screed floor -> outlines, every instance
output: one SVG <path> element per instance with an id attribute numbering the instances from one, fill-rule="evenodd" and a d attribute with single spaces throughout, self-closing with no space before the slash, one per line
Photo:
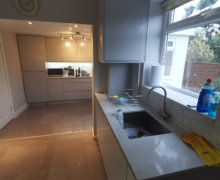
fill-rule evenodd
<path id="1" fill-rule="evenodd" d="M 0 131 L 0 180 L 65 180 L 106 180 L 106 177 L 101 156 L 97 143 L 92 139 L 91 124 L 91 103 L 78 103 L 74 104 L 41 106 L 30 107 L 17 118 Z"/>

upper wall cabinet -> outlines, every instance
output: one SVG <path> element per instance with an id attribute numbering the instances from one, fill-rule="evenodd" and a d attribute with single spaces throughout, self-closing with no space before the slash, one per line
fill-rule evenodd
<path id="1" fill-rule="evenodd" d="M 93 50 L 92 39 L 80 40 L 82 39 L 77 39 L 76 44 L 77 48 L 76 55 L 77 61 L 82 61 L 80 62 L 89 61 L 93 61 Z"/>
<path id="2" fill-rule="evenodd" d="M 112 63 L 141 63 L 145 61 L 146 46 L 147 24 L 148 20 L 149 2 L 148 0 L 119 0 L 99 0 L 99 59 L 101 62 Z"/>
<path id="3" fill-rule="evenodd" d="M 38 36 L 31 36 L 19 35 L 18 38 L 18 42 L 19 48 L 20 58 L 22 69 L 22 71 L 45 71 L 45 54 L 44 37 Z"/>
<path id="4" fill-rule="evenodd" d="M 92 39 L 90 38 L 86 40 L 84 40 L 81 38 L 77 38 L 70 40 L 69 39 L 61 40 L 60 38 L 46 37 L 45 38 L 46 60 L 46 61 L 51 62 L 89 62 L 93 61 L 93 50 Z"/>
<path id="5" fill-rule="evenodd" d="M 46 37 L 45 40 L 46 57 L 46 61 L 51 62 L 58 62 L 62 61 L 63 57 L 62 59 L 61 44 L 61 40 L 57 38 L 50 37 Z"/>
<path id="6" fill-rule="evenodd" d="M 71 40 L 68 40 L 64 39 L 66 40 L 61 40 L 61 49 L 63 58 L 62 61 L 65 62 L 70 62 L 75 61 L 76 57 L 76 41 L 75 39 Z"/>

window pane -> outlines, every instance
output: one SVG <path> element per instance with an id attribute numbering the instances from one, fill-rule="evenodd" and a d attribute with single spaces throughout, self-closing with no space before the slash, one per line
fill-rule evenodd
<path id="1" fill-rule="evenodd" d="M 166 59 L 165 63 L 166 61 L 165 68 L 164 76 L 170 76 L 171 74 L 171 67 L 173 56 L 173 51 L 167 51 L 166 55 Z"/>
<path id="2" fill-rule="evenodd" d="M 220 0 L 194 0 L 181 6 L 175 9 L 174 8 L 173 19 L 171 23 L 180 21 L 181 20 L 197 15 L 202 12 L 211 8 L 215 8 L 220 7 Z"/>
<path id="3" fill-rule="evenodd" d="M 216 90 L 216 91 L 220 91 L 220 29 L 220 24 L 212 24 L 206 25 L 199 27 L 173 33 L 168 34 L 168 41 L 171 39 L 175 39 L 175 45 L 171 52 L 170 47 L 167 46 L 167 52 L 165 66 L 165 76 L 171 72 L 172 72 L 172 78 L 168 79 L 164 79 L 165 83 L 169 84 L 176 87 L 186 89 L 195 92 L 200 92 L 202 86 L 208 77 L 213 80 Z"/>

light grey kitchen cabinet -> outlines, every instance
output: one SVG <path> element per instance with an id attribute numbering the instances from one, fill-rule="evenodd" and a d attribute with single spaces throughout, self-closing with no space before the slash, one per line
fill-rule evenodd
<path id="1" fill-rule="evenodd" d="M 64 91 L 68 91 L 66 92 L 73 91 L 91 91 L 91 88 L 92 86 L 90 82 L 81 82 L 77 83 L 64 83 Z"/>
<path id="2" fill-rule="evenodd" d="M 38 36 L 20 35 L 16 38 L 18 39 L 18 43 L 20 58 L 21 63 L 22 71 L 45 71 L 45 48 L 44 37 Z"/>
<path id="3" fill-rule="evenodd" d="M 127 180 L 136 180 L 136 179 L 132 171 L 128 165 L 127 170 Z"/>
<path id="4" fill-rule="evenodd" d="M 47 85 L 46 72 L 23 72 L 23 78 L 25 90 L 26 98 L 28 103 L 34 103 L 43 102 L 47 102 Z"/>
<path id="5" fill-rule="evenodd" d="M 54 79 L 50 78 L 52 79 L 48 79 L 48 101 L 60 101 L 64 100 L 64 96 L 63 87 L 64 86 L 63 79 Z"/>
<path id="6" fill-rule="evenodd" d="M 61 39 L 59 38 L 49 37 L 45 37 L 45 43 L 46 57 L 46 61 L 49 62 L 62 62 L 63 56 L 62 58 L 61 43 Z"/>
<path id="7" fill-rule="evenodd" d="M 140 63 L 144 62 L 145 58 L 146 50 L 147 28 L 148 18 L 149 4 L 149 0 L 137 0 L 139 1 L 131 0 L 99 0 L 99 61 L 107 63 Z"/>
<path id="8" fill-rule="evenodd" d="M 104 164 L 108 180 L 126 180 L 127 176 L 127 161 L 122 152 L 118 143 L 104 114 L 99 104 L 95 98 L 96 123 L 97 127 L 97 138 L 100 149 Z"/>
<path id="9" fill-rule="evenodd" d="M 92 89 L 91 78 L 82 78 L 76 79 L 78 78 L 65 78 L 64 81 L 64 99 L 67 100 L 78 100 L 91 99 L 92 97 Z"/>
<path id="10" fill-rule="evenodd" d="M 93 60 L 93 47 L 92 40 L 90 37 L 88 40 L 88 38 L 85 40 L 81 39 L 77 39 L 76 44 L 76 61 L 83 62 L 92 62 Z"/>
<path id="11" fill-rule="evenodd" d="M 62 60 L 62 62 L 71 62 L 75 61 L 76 57 L 76 41 L 75 39 L 71 40 L 65 39 L 66 40 L 62 40 L 61 43 Z"/>
<path id="12" fill-rule="evenodd" d="M 82 100 L 91 99 L 92 97 L 91 91 L 81 91 L 77 92 L 76 90 L 76 92 L 72 91 L 73 92 L 64 92 L 64 100 Z"/>

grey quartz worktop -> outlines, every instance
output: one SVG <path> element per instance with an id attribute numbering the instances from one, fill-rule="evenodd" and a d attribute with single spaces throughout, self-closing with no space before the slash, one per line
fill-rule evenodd
<path id="1" fill-rule="evenodd" d="M 178 136 L 185 132 L 181 129 L 168 121 L 162 120 L 160 118 L 151 108 L 143 104 L 137 105 L 128 104 L 122 105 L 115 105 L 109 100 L 105 94 L 96 94 L 95 95 L 106 117 L 125 156 L 137 179 L 140 180 L 149 179 L 170 174 L 205 166 L 205 165 L 199 156 L 191 149 L 180 140 Z M 127 112 L 145 110 L 165 126 L 172 131 L 172 133 L 152 136 L 145 137 L 133 139 L 128 139 L 126 133 L 121 126 L 117 120 L 114 115 L 116 108 L 121 108 L 123 112 Z"/>
<path id="2" fill-rule="evenodd" d="M 48 79 L 89 79 L 93 77 L 87 76 L 82 76 L 78 77 L 72 76 L 47 76 Z"/>

